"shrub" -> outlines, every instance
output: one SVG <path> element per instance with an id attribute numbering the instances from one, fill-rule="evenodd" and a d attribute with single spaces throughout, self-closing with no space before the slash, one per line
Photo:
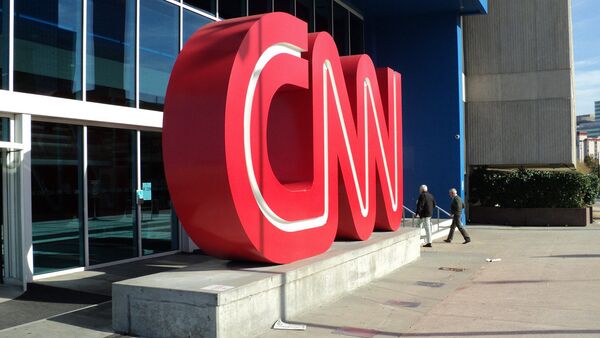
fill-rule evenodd
<path id="1" fill-rule="evenodd" d="M 593 205 L 600 191 L 600 179 L 594 174 L 586 174 L 575 171 L 548 171 L 523 169 L 507 171 L 492 170 L 482 167 L 474 170 L 470 176 L 470 186 L 469 203 L 487 207 L 498 206 L 508 208 L 579 208 Z"/>

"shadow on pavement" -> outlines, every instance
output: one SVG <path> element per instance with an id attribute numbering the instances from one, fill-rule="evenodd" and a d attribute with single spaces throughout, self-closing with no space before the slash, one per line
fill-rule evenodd
<path id="1" fill-rule="evenodd" d="M 352 327 L 339 327 L 328 325 L 312 323 L 290 322 L 294 324 L 304 324 L 308 327 L 327 329 L 331 329 L 333 333 L 343 331 L 356 331 L 356 337 L 371 337 L 375 336 L 404 337 L 462 337 L 485 336 L 515 336 L 530 335 L 537 336 L 560 335 L 581 335 L 600 334 L 600 329 L 559 329 L 537 330 L 523 330 L 501 331 L 478 331 L 462 332 L 458 331 L 452 332 L 420 332 L 410 333 L 382 331 L 371 329 Z M 365 335 L 360 335 L 361 331 Z"/>
<path id="2" fill-rule="evenodd" d="M 110 297 L 97 294 L 31 283 L 25 293 L 14 299 L 0 304 L 0 329 L 3 329 L 43 319 L 110 300 Z"/>

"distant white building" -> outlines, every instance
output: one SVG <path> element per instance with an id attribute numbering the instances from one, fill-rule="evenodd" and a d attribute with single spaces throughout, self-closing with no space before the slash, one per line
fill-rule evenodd
<path id="1" fill-rule="evenodd" d="M 579 131 L 577 134 L 577 161 L 583 161 L 586 156 L 592 157 L 596 159 L 600 159 L 600 137 L 589 137 L 587 133 Z"/>

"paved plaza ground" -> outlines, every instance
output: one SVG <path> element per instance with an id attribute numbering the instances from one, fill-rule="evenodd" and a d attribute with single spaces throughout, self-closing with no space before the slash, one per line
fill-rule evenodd
<path id="1" fill-rule="evenodd" d="M 419 260 L 332 303 L 326 304 L 294 318 L 285 318 L 289 322 L 307 324 L 307 331 L 267 331 L 259 337 L 504 337 L 510 336 L 565 337 L 600 337 L 600 225 L 596 224 L 586 227 L 533 227 L 469 226 L 473 242 L 464 246 L 459 234 L 451 244 L 435 240 L 433 248 L 424 248 Z M 65 293 L 63 304 L 44 303 L 44 299 L 34 297 L 4 301 L 0 305 L 0 337 L 98 337 L 117 336 L 111 330 L 110 283 L 148 272 L 158 272 L 183 266 L 203 257 L 192 255 L 176 255 L 153 260 L 44 280 L 36 283 L 37 292 L 43 292 L 45 287 Z M 496 262 L 487 262 L 486 258 L 501 258 Z M 2 293 L 9 296 L 11 290 L 5 289 Z M 7 317 L 19 326 L 12 327 Z"/>

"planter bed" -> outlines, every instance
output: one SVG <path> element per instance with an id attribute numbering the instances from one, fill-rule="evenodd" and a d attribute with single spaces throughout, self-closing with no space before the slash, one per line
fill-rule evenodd
<path id="1" fill-rule="evenodd" d="M 499 225 L 532 226 L 586 226 L 591 223 L 591 208 L 510 208 L 488 207 L 470 207 L 469 212 L 469 219 L 470 223 L 482 224 Z"/>

